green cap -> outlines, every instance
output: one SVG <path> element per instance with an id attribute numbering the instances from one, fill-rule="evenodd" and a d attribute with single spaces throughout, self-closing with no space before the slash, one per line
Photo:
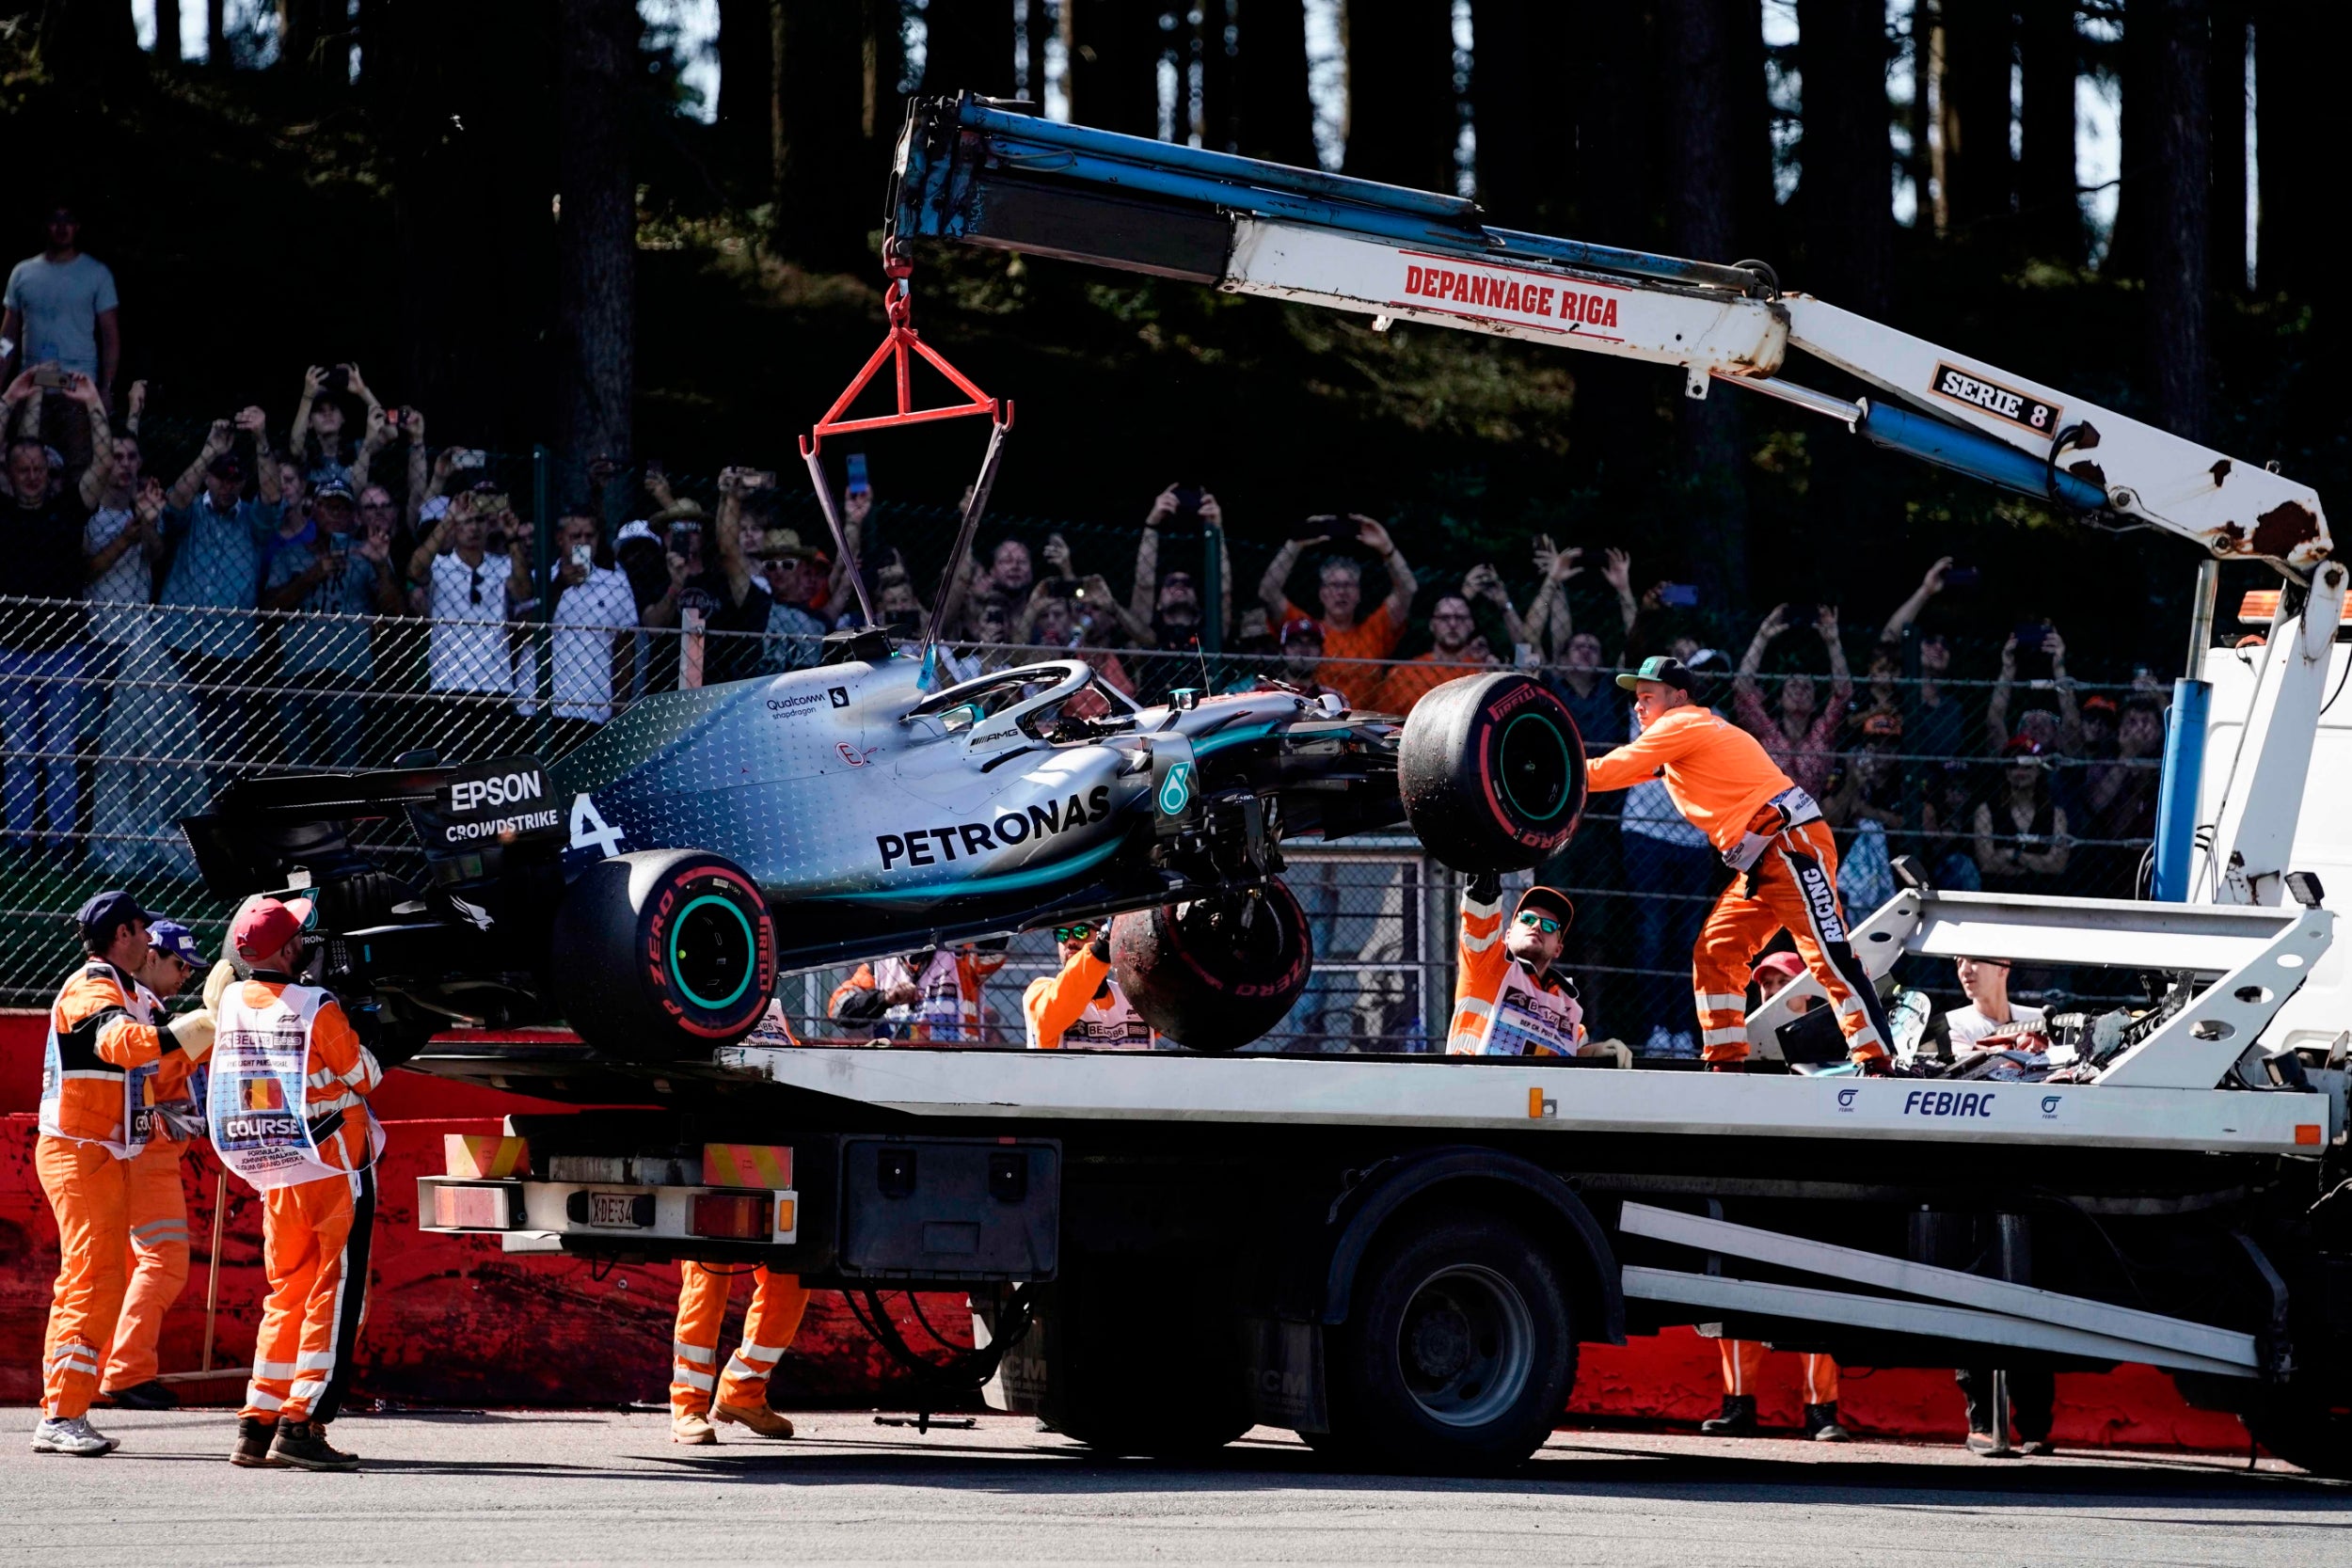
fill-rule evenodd
<path id="1" fill-rule="evenodd" d="M 1615 676 L 1617 686 L 1629 690 L 1635 689 L 1638 682 L 1650 681 L 1676 687 L 1688 694 L 1692 689 L 1692 676 L 1687 667 L 1671 656 L 1656 655 L 1645 658 L 1637 671 Z"/>

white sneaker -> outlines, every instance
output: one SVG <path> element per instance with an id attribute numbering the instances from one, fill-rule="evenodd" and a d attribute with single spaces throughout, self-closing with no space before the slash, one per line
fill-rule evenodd
<path id="1" fill-rule="evenodd" d="M 56 1453 L 78 1457 L 98 1457 L 112 1452 L 119 1445 L 118 1440 L 102 1435 L 91 1427 L 86 1416 L 63 1419 L 41 1418 L 37 1424 L 31 1446 L 36 1453 Z"/>

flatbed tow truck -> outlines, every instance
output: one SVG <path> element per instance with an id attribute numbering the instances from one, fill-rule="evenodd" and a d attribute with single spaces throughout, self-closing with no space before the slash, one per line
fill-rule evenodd
<path id="1" fill-rule="evenodd" d="M 2208 751 L 2202 691 L 2185 679 L 2176 696 L 2153 900 L 2026 898 L 1908 887 L 1859 923 L 1855 943 L 1874 975 L 1906 954 L 2101 967 L 2139 977 L 2145 1005 L 2058 1022 L 2059 1072 L 2048 1081 L 1851 1076 L 1792 1068 L 1808 979 L 1751 1014 L 1756 1073 L 1436 1055 L 1271 1056 L 732 1045 L 707 1061 L 630 1065 L 571 1044 L 443 1040 L 411 1067 L 602 1109 L 511 1120 L 516 1147 L 421 1183 L 425 1229 L 500 1233 L 514 1251 L 765 1262 L 875 1307 L 886 1290 L 968 1291 L 980 1349 L 926 1360 L 873 1319 L 938 1400 L 975 1387 L 1108 1449 L 1199 1451 L 1265 1421 L 1348 1460 L 1438 1472 L 1514 1465 L 1541 1444 L 1574 1386 L 1578 1347 L 1688 1323 L 1869 1366 L 2161 1367 L 2194 1403 L 2235 1411 L 2274 1452 L 2318 1472 L 2352 1476 L 2352 1161 L 2346 1158 L 2346 1032 L 2324 889 L 2292 862 L 2326 688 L 2342 680 L 2344 583 L 2315 494 L 2289 480 L 1778 286 L 1767 266 L 1685 261 L 1485 228 L 1471 202 L 1071 126 L 968 96 L 912 104 L 888 208 L 895 289 L 919 245 L 954 242 L 1051 255 L 1398 320 L 1495 333 L 1680 367 L 1693 397 L 1724 383 L 1809 408 L 1873 440 L 2064 507 L 2158 526 L 2219 560 L 2265 561 L 2282 579 L 2269 631 Z M 1875 395 L 1849 401 L 1787 380 L 1791 349 L 1851 375 Z M 2212 643 L 2209 564 L 2195 649 Z M 2275 1021 L 2300 992 L 2291 1037 Z"/>

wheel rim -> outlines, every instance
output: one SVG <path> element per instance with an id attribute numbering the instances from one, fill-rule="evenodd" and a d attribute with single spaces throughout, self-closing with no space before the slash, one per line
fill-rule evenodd
<path id="1" fill-rule="evenodd" d="M 1513 807 L 1534 822 L 1549 822 L 1566 810 L 1574 793 L 1570 786 L 1575 768 L 1565 741 L 1546 715 L 1524 712 L 1506 722 L 1500 743 L 1499 776 L 1503 794 Z"/>
<path id="2" fill-rule="evenodd" d="M 681 994 L 695 1006 L 714 1011 L 729 1007 L 744 994 L 755 974 L 757 944 L 750 921 L 735 903 L 716 895 L 703 895 L 689 902 L 673 923 L 668 958 L 672 977 Z"/>
<path id="3" fill-rule="evenodd" d="M 1494 1271 L 1475 1265 L 1456 1265 L 1433 1274 L 1411 1295 L 1400 1321 L 1397 1352 L 1404 1387 L 1424 1415 L 1442 1425 L 1463 1428 L 1484 1427 L 1502 1416 L 1522 1396 L 1533 1371 L 1534 1336 L 1533 1313 L 1516 1284 Z"/>

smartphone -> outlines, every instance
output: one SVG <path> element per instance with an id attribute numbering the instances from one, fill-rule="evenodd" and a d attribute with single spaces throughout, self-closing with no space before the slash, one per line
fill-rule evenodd
<path id="1" fill-rule="evenodd" d="M 481 449 L 454 448 L 450 451 L 452 468 L 481 468 L 486 467 L 486 456 Z"/>
<path id="2" fill-rule="evenodd" d="M 52 363 L 35 367 L 32 372 L 33 384 L 37 388 L 47 390 L 65 390 L 71 386 L 71 375 L 58 365 Z"/>
<path id="3" fill-rule="evenodd" d="M 1081 596 L 1083 591 L 1077 579 L 1064 577 L 1046 579 L 1044 586 L 1048 596 L 1070 598 Z"/>
<path id="4" fill-rule="evenodd" d="M 2042 644 L 2051 629 L 2047 622 L 2019 625 L 2013 633 L 2020 656 L 2029 653 L 2038 654 L 2042 653 Z"/>
<path id="5" fill-rule="evenodd" d="M 593 559 L 593 546 L 582 544 L 574 546 L 571 550 L 569 556 L 572 564 L 584 572 L 589 569 Z"/>
<path id="6" fill-rule="evenodd" d="M 345 364 L 338 364 L 330 369 L 324 379 L 324 389 L 329 392 L 340 394 L 347 393 L 350 388 L 351 374 L 350 367 Z"/>
<path id="7" fill-rule="evenodd" d="M 846 491 L 853 494 L 870 490 L 866 455 L 862 451 L 850 453 L 846 459 L 847 474 Z M 768 483 L 772 484 L 774 476 L 769 475 Z"/>
<path id="8" fill-rule="evenodd" d="M 1698 592 L 1694 585 L 1668 582 L 1661 584 L 1661 603 L 1665 606 L 1682 608 L 1694 608 L 1698 603 Z"/>
<path id="9" fill-rule="evenodd" d="M 1980 569 L 1973 566 L 1956 566 L 1947 569 L 1945 579 L 1946 588 L 1964 588 L 1976 586 L 1980 579 Z"/>
<path id="10" fill-rule="evenodd" d="M 1176 515 L 1183 517 L 1197 518 L 1203 492 L 1200 485 L 1180 485 L 1175 488 Z"/>
<path id="11" fill-rule="evenodd" d="M 757 471 L 744 474 L 741 480 L 744 488 L 748 490 L 760 490 L 772 489 L 776 483 L 776 474 L 772 471 Z"/>

